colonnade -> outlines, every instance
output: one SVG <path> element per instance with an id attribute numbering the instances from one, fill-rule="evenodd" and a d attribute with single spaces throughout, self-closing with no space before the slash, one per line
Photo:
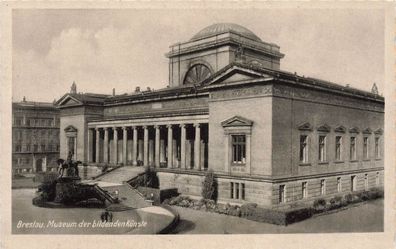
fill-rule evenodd
<path id="1" fill-rule="evenodd" d="M 145 166 L 191 169 L 201 170 L 207 163 L 207 159 L 208 125 L 199 123 L 189 124 L 185 123 L 181 124 L 153 125 L 137 125 L 105 127 L 88 128 L 88 159 L 89 163 L 122 165 Z M 205 134 L 201 134 L 201 128 L 205 126 Z"/>

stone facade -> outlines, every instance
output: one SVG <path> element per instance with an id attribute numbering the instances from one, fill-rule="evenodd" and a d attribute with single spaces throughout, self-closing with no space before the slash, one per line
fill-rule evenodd
<path id="1" fill-rule="evenodd" d="M 21 102 L 13 103 L 12 116 L 13 121 L 12 128 L 12 165 L 13 173 L 29 173 L 53 170 L 57 167 L 56 161 L 59 157 L 60 144 L 59 141 L 59 110 L 51 103 L 47 103 L 31 102 L 25 100 Z"/>
<path id="2" fill-rule="evenodd" d="M 304 77 L 278 70 L 282 56 L 277 45 L 263 42 L 250 31 L 237 25 L 219 24 L 204 30 L 188 42 L 173 45 L 167 55 L 169 59 L 169 87 L 158 90 L 140 91 L 124 95 L 66 94 L 57 102 L 61 112 L 61 156 L 73 149 L 76 158 L 92 166 L 145 166 L 155 168 L 158 172 L 161 188 L 177 188 L 180 193 L 200 198 L 205 171 L 212 170 L 218 179 L 218 201 L 240 204 L 250 202 L 274 208 L 370 188 L 383 186 L 384 99 L 376 93 L 367 92 L 316 79 Z"/>

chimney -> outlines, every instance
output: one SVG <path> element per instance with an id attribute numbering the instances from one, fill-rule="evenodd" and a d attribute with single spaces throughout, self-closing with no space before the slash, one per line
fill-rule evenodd
<path id="1" fill-rule="evenodd" d="M 112 96 L 115 96 L 115 88 L 113 88 L 112 91 Z"/>
<path id="2" fill-rule="evenodd" d="M 150 93 L 151 89 L 150 87 L 149 87 L 147 87 L 147 91 L 149 91 Z"/>
<path id="3" fill-rule="evenodd" d="M 26 102 L 26 98 L 27 97 L 23 96 L 23 102 Z"/>
<path id="4" fill-rule="evenodd" d="M 138 85 L 135 89 L 135 91 L 136 93 L 140 92 L 140 87 Z"/>

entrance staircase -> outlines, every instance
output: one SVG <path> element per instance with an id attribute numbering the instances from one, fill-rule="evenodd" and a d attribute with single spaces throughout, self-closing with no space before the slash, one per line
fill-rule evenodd
<path id="1" fill-rule="evenodd" d="M 105 198 L 112 203 L 115 203 L 117 198 L 122 205 L 132 208 L 142 208 L 151 206 L 151 203 L 147 202 L 142 194 L 135 189 L 126 182 L 133 179 L 144 173 L 144 167 L 134 167 L 124 166 L 115 169 L 107 173 L 99 175 L 99 176 L 91 180 L 86 180 L 82 182 L 83 184 L 94 185 L 97 191 L 96 192 L 101 195 Z"/>

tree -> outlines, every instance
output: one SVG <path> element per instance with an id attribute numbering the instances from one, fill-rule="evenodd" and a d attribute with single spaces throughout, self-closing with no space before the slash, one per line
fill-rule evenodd
<path id="1" fill-rule="evenodd" d="M 217 197 L 217 181 L 215 177 L 215 174 L 210 169 L 205 175 L 204 182 L 203 180 L 202 187 L 202 196 L 204 199 L 208 199 L 216 201 Z"/>

